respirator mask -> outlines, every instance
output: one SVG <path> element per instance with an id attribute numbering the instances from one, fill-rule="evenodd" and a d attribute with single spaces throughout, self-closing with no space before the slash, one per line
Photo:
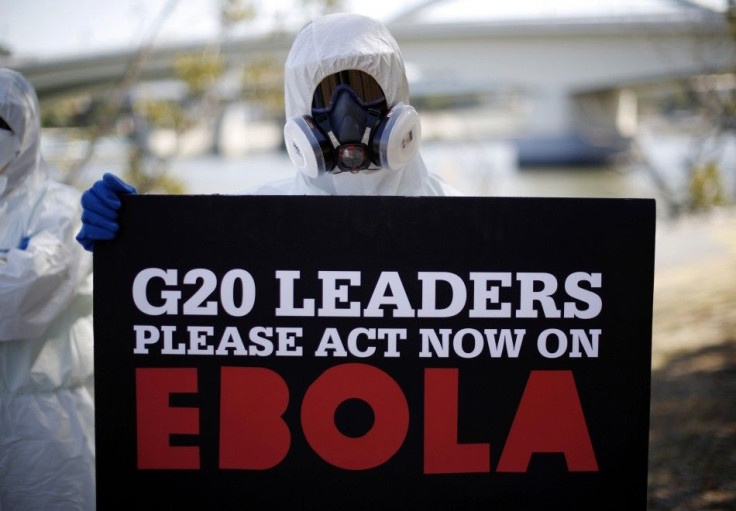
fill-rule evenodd
<path id="1" fill-rule="evenodd" d="M 400 103 L 389 110 L 383 92 L 375 79 L 363 71 L 347 70 L 328 76 L 318 85 L 313 96 L 312 116 L 306 115 L 291 118 L 285 123 L 284 134 L 287 151 L 293 163 L 300 171 L 313 178 L 325 173 L 356 172 L 368 169 L 385 168 L 396 170 L 406 165 L 417 153 L 421 138 L 421 128 L 418 114 L 413 107 Z"/>
<path id="2" fill-rule="evenodd" d="M 6 122 L 0 118 L 0 175 L 2 175 L 9 165 L 17 158 L 20 153 L 20 140 L 10 129 Z"/>

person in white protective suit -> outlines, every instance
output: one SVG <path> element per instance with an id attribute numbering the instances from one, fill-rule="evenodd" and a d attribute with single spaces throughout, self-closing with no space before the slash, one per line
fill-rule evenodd
<path id="1" fill-rule="evenodd" d="M 460 195 L 456 190 L 428 171 L 418 151 L 421 140 L 420 118 L 409 104 L 409 88 L 403 61 L 397 42 L 383 24 L 365 16 L 341 13 L 324 16 L 309 23 L 297 34 L 285 64 L 285 111 L 287 120 L 284 130 L 286 147 L 297 170 L 294 177 L 266 184 L 243 193 L 266 195 L 337 195 L 437 196 Z M 93 250 L 93 241 L 114 239 L 118 229 L 116 221 L 120 194 L 135 193 L 134 189 L 112 174 L 107 174 L 83 194 L 83 227 L 76 239 L 88 250 Z"/>
<path id="2" fill-rule="evenodd" d="M 13 70 L 0 68 L 0 510 L 86 510 L 95 508 L 95 469 L 93 382 L 93 354 L 91 257 L 73 239 L 79 225 L 79 191 L 50 179 L 40 153 L 40 131 L 39 104 L 34 89 L 24 77 Z"/>
<path id="3" fill-rule="evenodd" d="M 257 189 L 255 193 L 272 194 L 429 196 L 460 194 L 428 171 L 418 151 L 421 140 L 420 118 L 409 104 L 409 88 L 403 61 L 398 44 L 385 26 L 376 20 L 364 16 L 348 14 L 334 14 L 319 18 L 306 25 L 297 35 L 285 64 L 285 110 L 287 122 L 284 131 L 286 146 L 292 161 L 299 170 L 295 178 L 269 184 Z M 361 150 L 367 153 L 367 158 L 361 158 Z"/>

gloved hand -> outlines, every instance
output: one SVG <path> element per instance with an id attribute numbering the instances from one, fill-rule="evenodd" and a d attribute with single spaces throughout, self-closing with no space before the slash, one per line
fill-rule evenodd
<path id="1" fill-rule="evenodd" d="M 83 224 L 76 238 L 79 243 L 87 250 L 93 252 L 94 240 L 109 240 L 114 239 L 119 228 L 117 221 L 117 216 L 121 203 L 119 196 L 121 195 L 137 193 L 136 189 L 110 173 L 105 173 L 102 179 L 97 181 L 94 185 L 83 193 L 81 199 L 83 210 L 81 219 Z"/>

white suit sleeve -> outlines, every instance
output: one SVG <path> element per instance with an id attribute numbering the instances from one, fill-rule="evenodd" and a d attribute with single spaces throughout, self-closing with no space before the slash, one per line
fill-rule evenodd
<path id="1" fill-rule="evenodd" d="M 50 210 L 43 212 L 25 250 L 11 249 L 0 262 L 0 341 L 34 338 L 40 336 L 58 315 L 69 306 L 80 280 L 91 267 L 89 256 L 79 250 L 74 238 L 76 224 L 73 215 L 79 213 L 67 197 L 58 197 L 61 201 L 45 202 L 44 206 Z M 64 210 L 71 205 L 72 212 Z"/>
<path id="2" fill-rule="evenodd" d="M 67 307 L 71 300 L 76 284 L 73 273 L 69 264 L 70 254 L 68 248 L 64 246 L 50 233 L 42 233 L 32 238 L 27 250 L 12 249 L 8 254 L 7 261 L 0 263 L 0 302 L 2 306 L 0 313 L 0 341 L 37 337 L 42 334 L 59 313 Z"/>

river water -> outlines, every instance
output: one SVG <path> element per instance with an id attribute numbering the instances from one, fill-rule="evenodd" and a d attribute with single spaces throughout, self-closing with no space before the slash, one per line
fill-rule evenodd
<path id="1" fill-rule="evenodd" d="M 467 196 L 544 197 L 653 198 L 657 200 L 658 210 L 664 217 L 668 209 L 667 197 L 683 197 L 687 192 L 687 157 L 692 154 L 692 140 L 677 136 L 659 136 L 640 139 L 640 146 L 648 164 L 630 154 L 607 166 L 592 168 L 517 168 L 514 150 L 508 143 L 496 140 L 469 142 L 423 142 L 421 153 L 428 168 Z M 266 182 L 291 176 L 295 171 L 286 153 L 277 150 L 252 152 L 236 157 L 224 157 L 210 154 L 171 159 L 167 165 L 170 176 L 181 182 L 186 193 L 197 194 L 236 193 Z M 97 156 L 84 171 L 80 187 L 87 187 L 105 171 L 123 175 L 127 164 L 126 149 L 114 141 L 107 145 L 103 142 L 98 148 Z M 732 201 L 736 196 L 736 141 L 730 140 L 721 145 L 718 156 L 722 171 L 723 188 Z M 667 194 L 662 188 L 662 181 L 668 189 Z M 655 173 L 661 181 L 658 185 Z"/>
<path id="2" fill-rule="evenodd" d="M 648 186 L 646 176 L 631 166 L 614 166 L 584 170 L 556 168 L 530 169 L 518 169 L 515 164 L 513 152 L 505 144 L 496 142 L 476 142 L 463 144 L 427 143 L 422 146 L 421 154 L 428 168 L 465 194 L 477 196 L 533 196 L 616 197 L 653 196 L 656 190 Z M 210 155 L 176 160 L 171 163 L 171 175 L 184 182 L 189 193 L 229 193 L 272 180 L 293 175 L 294 169 L 284 152 L 263 152 L 230 159 Z"/>
<path id="3" fill-rule="evenodd" d="M 430 172 L 435 173 L 467 196 L 544 197 L 655 198 L 662 216 L 666 216 L 668 209 L 666 198 L 653 175 L 653 167 L 673 192 L 668 195 L 682 196 L 687 193 L 687 175 L 683 161 L 667 144 L 661 144 L 650 155 L 650 166 L 628 157 L 607 166 L 591 168 L 517 168 L 513 150 L 503 142 L 446 143 L 432 142 L 423 144 L 421 154 Z M 210 155 L 174 160 L 171 164 L 171 175 L 182 181 L 189 194 L 231 193 L 247 189 L 259 184 L 293 175 L 294 169 L 285 152 L 263 152 L 230 159 Z M 729 156 L 724 187 L 734 191 L 732 162 L 736 160 Z"/>

